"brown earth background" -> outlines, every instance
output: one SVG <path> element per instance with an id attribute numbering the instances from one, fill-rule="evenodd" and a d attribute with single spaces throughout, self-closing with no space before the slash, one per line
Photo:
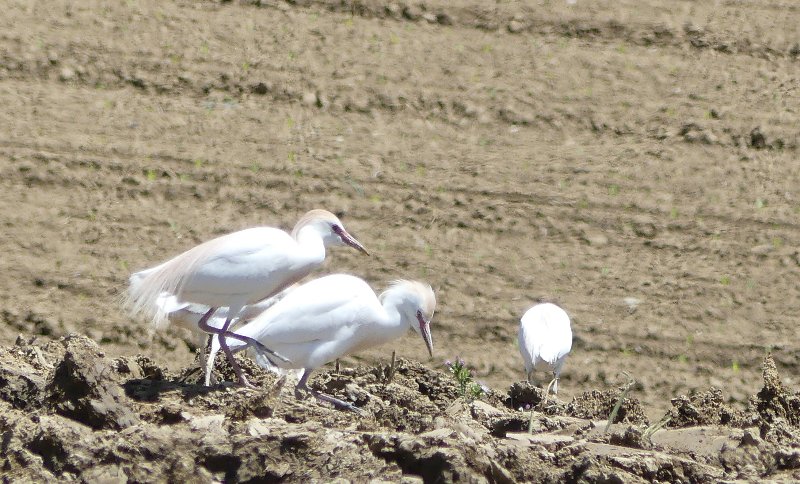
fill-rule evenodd
<path id="1" fill-rule="evenodd" d="M 763 388 L 761 361 L 770 351 L 785 385 L 797 387 L 799 339 L 797 330 L 800 107 L 800 8 L 793 1 L 708 1 L 483 2 L 468 0 L 397 3 L 390 1 L 126 1 L 4 1 L 0 20 L 0 346 L 12 347 L 20 334 L 42 345 L 74 332 L 90 337 L 108 358 L 144 356 L 165 374 L 176 374 L 193 362 L 192 338 L 176 329 L 158 333 L 125 315 L 117 302 L 131 272 L 148 267 L 210 238 L 250 226 L 267 225 L 288 229 L 311 207 L 332 210 L 373 255 L 367 258 L 345 249 L 332 250 L 318 275 L 339 271 L 360 275 L 378 290 L 397 277 L 427 280 L 437 293 L 433 360 L 415 335 L 342 361 L 343 368 L 369 368 L 386 361 L 390 351 L 437 371 L 446 359 L 464 358 L 477 378 L 501 394 L 524 375 L 515 339 L 520 315 L 540 298 L 557 301 L 573 317 L 574 345 L 559 386 L 562 403 L 591 390 L 611 391 L 625 384 L 624 370 L 638 382 L 631 391 L 651 423 L 661 419 L 675 397 L 721 388 L 721 401 L 740 411 L 748 408 L 748 398 Z M 219 466 L 204 466 L 216 479 L 244 480 Z M 82 475 L 78 467 L 45 467 L 54 474 Z"/>

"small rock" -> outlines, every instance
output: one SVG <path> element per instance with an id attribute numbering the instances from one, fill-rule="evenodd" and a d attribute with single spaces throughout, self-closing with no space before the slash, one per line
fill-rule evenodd
<path id="1" fill-rule="evenodd" d="M 446 427 L 433 430 L 420 434 L 419 433 L 419 437 L 428 439 L 439 440 L 443 440 L 447 438 L 456 437 L 456 432 L 451 428 Z"/>
<path id="2" fill-rule="evenodd" d="M 393 3 L 386 6 L 385 6 L 384 10 L 387 16 L 394 18 L 398 18 L 402 14 L 402 10 L 399 5 Z"/>
<path id="3" fill-rule="evenodd" d="M 528 125 L 533 124 L 536 118 L 530 113 L 518 111 L 514 106 L 507 106 L 501 109 L 498 114 L 501 119 L 511 124 Z"/>
<path id="4" fill-rule="evenodd" d="M 582 235 L 582 239 L 587 243 L 592 246 L 601 247 L 608 245 L 609 241 L 608 237 L 601 232 L 593 231 L 585 231 Z"/>
<path id="5" fill-rule="evenodd" d="M 446 13 L 437 13 L 436 16 L 437 22 L 441 25 L 443 25 L 448 26 L 453 24 L 453 21 L 451 17 Z"/>
<path id="6" fill-rule="evenodd" d="M 713 144 L 717 143 L 718 139 L 716 136 L 705 128 L 695 123 L 686 123 L 680 129 L 679 134 L 683 137 L 685 141 L 692 143 Z"/>
<path id="7" fill-rule="evenodd" d="M 762 245 L 755 246 L 750 249 L 751 254 L 762 256 L 765 256 L 774 250 L 773 245 L 769 244 L 764 244 Z"/>
<path id="8" fill-rule="evenodd" d="M 74 79 L 76 74 L 74 70 L 68 67 L 64 67 L 61 71 L 59 75 L 59 80 L 63 82 L 66 82 Z"/>
<path id="9" fill-rule="evenodd" d="M 346 111 L 366 113 L 370 112 L 370 101 L 368 97 L 364 95 L 357 95 L 352 97 L 345 102 L 344 108 Z"/>
<path id="10" fill-rule="evenodd" d="M 526 29 L 527 26 L 522 22 L 517 20 L 511 20 L 507 26 L 507 30 L 511 33 L 515 33 L 513 34 L 519 33 Z"/>
<path id="11" fill-rule="evenodd" d="M 255 94 L 262 95 L 266 95 L 272 88 L 271 84 L 268 84 L 264 82 L 260 82 L 251 86 L 251 92 Z"/>
<path id="12" fill-rule="evenodd" d="M 622 299 L 624 300 L 623 301 L 626 305 L 631 313 L 635 312 L 639 305 L 641 301 L 638 299 L 634 297 L 626 297 Z"/>
<path id="13" fill-rule="evenodd" d="M 213 415 L 209 415 L 200 417 L 193 417 L 189 415 L 187 419 L 191 429 L 195 431 L 202 431 L 204 432 L 221 430 L 225 421 L 225 415 L 221 414 L 217 414 Z"/>
<path id="14" fill-rule="evenodd" d="M 740 442 L 740 446 L 758 446 L 763 440 L 760 438 L 758 429 L 745 429 Z"/>
<path id="15" fill-rule="evenodd" d="M 409 20 L 415 21 L 421 18 L 423 14 L 422 10 L 417 6 L 409 5 L 411 6 L 406 6 L 403 10 L 403 17 Z"/>
<path id="16" fill-rule="evenodd" d="M 313 106 L 318 105 L 318 100 L 317 95 L 313 92 L 306 92 L 303 96 L 302 101 L 304 105 L 309 106 Z"/>
<path id="17" fill-rule="evenodd" d="M 750 133 L 750 139 L 749 144 L 752 148 L 757 149 L 764 149 L 767 147 L 767 143 L 766 136 L 761 132 L 760 127 L 755 127 Z"/>
<path id="18" fill-rule="evenodd" d="M 637 236 L 645 238 L 650 239 L 654 238 L 657 234 L 658 231 L 654 223 L 646 219 L 641 219 L 637 220 L 632 220 L 631 225 L 633 231 Z"/>

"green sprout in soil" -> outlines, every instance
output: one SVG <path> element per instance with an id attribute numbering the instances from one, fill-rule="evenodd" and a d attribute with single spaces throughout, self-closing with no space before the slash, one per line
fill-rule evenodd
<path id="1" fill-rule="evenodd" d="M 473 381 L 472 373 L 466 366 L 465 361 L 458 356 L 454 362 L 446 361 L 445 363 L 458 384 L 459 394 L 464 398 L 470 401 L 478 398 L 485 393 L 484 387 L 480 384 Z"/>
<path id="2" fill-rule="evenodd" d="M 626 384 L 623 388 L 619 396 L 617 401 L 610 414 L 605 428 L 604 433 L 608 433 L 608 432 L 618 413 L 626 397 L 636 384 L 636 380 L 627 372 L 623 371 L 622 373 L 628 380 Z"/>

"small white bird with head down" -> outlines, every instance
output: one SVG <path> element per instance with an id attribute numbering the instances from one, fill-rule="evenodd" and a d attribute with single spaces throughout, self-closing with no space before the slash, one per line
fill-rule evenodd
<path id="1" fill-rule="evenodd" d="M 552 371 L 553 377 L 545 391 L 545 398 L 551 386 L 555 395 L 558 390 L 558 381 L 562 368 L 571 349 L 572 343 L 572 333 L 569 316 L 563 309 L 553 303 L 542 303 L 534 306 L 525 312 L 521 319 L 521 323 L 518 337 L 520 353 L 524 361 L 527 380 L 531 382 L 533 370 L 537 369 Z"/>
<path id="2" fill-rule="evenodd" d="M 166 294 L 175 296 L 177 303 L 193 303 L 209 306 L 208 311 L 198 320 L 198 327 L 207 333 L 227 336 L 254 345 L 257 350 L 278 359 L 284 358 L 257 341 L 229 330 L 231 324 L 245 306 L 257 303 L 276 294 L 306 276 L 324 261 L 327 247 L 348 245 L 366 254 L 364 247 L 346 231 L 338 218 L 326 210 L 311 210 L 299 220 L 290 234 L 273 227 L 259 227 L 242 230 L 207 241 L 157 266 L 131 275 L 126 304 L 134 315 L 143 314 L 150 316 L 157 327 L 168 324 L 168 315 L 158 304 L 158 299 Z M 222 347 L 233 367 L 241 384 L 249 385 L 223 338 Z M 226 319 L 220 329 L 207 323 L 220 307 L 228 307 Z"/>
<path id="3" fill-rule="evenodd" d="M 395 282 L 378 297 L 366 282 L 352 275 L 336 274 L 316 279 L 299 286 L 270 308 L 250 322 L 236 330 L 239 334 L 259 341 L 285 356 L 288 361 L 278 359 L 267 353 L 256 353 L 256 361 L 263 367 L 270 369 L 302 369 L 303 373 L 296 387 L 295 394 L 299 399 L 301 391 L 306 391 L 321 401 L 328 402 L 339 408 L 357 410 L 351 404 L 308 388 L 307 381 L 313 370 L 340 357 L 392 341 L 402 336 L 410 327 L 422 337 L 432 357 L 433 346 L 430 327 L 436 304 L 434 292 L 427 283 L 402 280 Z M 229 337 L 227 342 L 232 351 L 237 352 L 249 347 L 246 340 L 235 340 Z M 210 362 L 220 347 L 218 340 L 213 339 Z M 206 384 L 210 383 L 210 365 L 206 373 Z"/>

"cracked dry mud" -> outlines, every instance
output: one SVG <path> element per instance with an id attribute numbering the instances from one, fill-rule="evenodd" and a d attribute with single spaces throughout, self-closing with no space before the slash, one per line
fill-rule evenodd
<path id="1" fill-rule="evenodd" d="M 333 479 L 543 481 L 798 479 L 797 468 L 798 283 L 798 190 L 800 10 L 789 2 L 612 0 L 565 2 L 256 0 L 3 2 L 0 23 L 0 346 L 0 426 L 6 480 L 62 479 L 159 481 L 196 476 L 207 481 Z M 374 255 L 369 258 L 337 249 L 314 275 L 354 272 L 378 289 L 399 277 L 430 281 L 439 302 L 433 325 L 435 360 L 414 336 L 343 360 L 340 374 L 324 368 L 313 381 L 365 408 L 360 418 L 269 391 L 273 378 L 243 361 L 264 392 L 217 387 L 210 390 L 179 382 L 193 360 L 193 339 L 175 328 L 159 333 L 123 314 L 118 303 L 128 275 L 217 235 L 258 224 L 290 228 L 300 214 L 318 206 L 334 211 Z M 532 436 L 518 405 L 539 402 L 541 394 L 524 384 L 516 343 L 518 317 L 539 298 L 558 301 L 572 316 L 575 342 L 561 379 L 559 397 L 535 418 Z M 472 404 L 458 399 L 442 361 L 461 356 L 493 395 Z M 618 415 L 629 420 L 602 431 L 627 376 L 637 380 Z M 404 359 L 396 381 L 384 386 L 381 371 L 393 349 Z"/>

